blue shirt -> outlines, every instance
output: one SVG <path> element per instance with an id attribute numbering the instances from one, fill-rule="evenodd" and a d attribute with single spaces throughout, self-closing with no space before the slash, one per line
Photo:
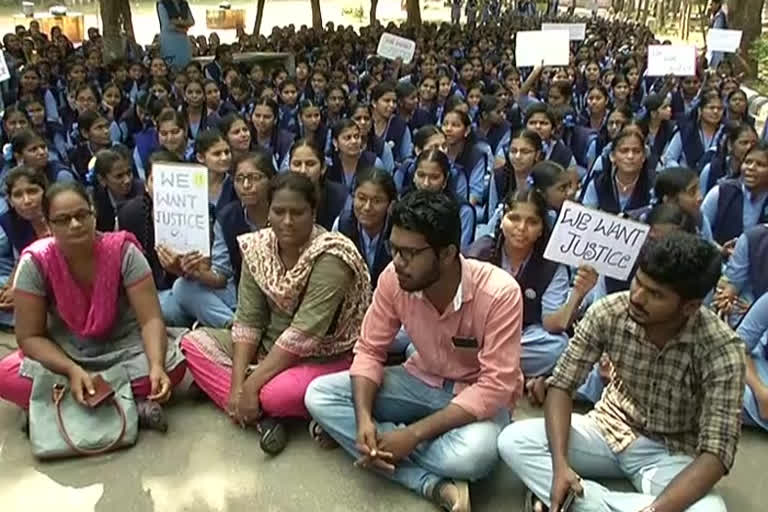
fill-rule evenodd
<path id="1" fill-rule="evenodd" d="M 599 209 L 599 201 L 594 180 L 589 182 L 582 201 L 583 206 Z M 632 190 L 627 195 L 617 194 L 620 211 L 624 211 L 632 195 Z M 611 185 L 615 188 L 615 185 Z"/>
<path id="2" fill-rule="evenodd" d="M 742 234 L 738 238 L 732 255 L 728 260 L 724 273 L 730 284 L 734 286 L 741 296 L 746 300 L 750 302 L 754 299 L 751 285 L 749 278 L 750 263 L 749 258 L 749 244 L 746 234 Z"/>
<path id="3" fill-rule="evenodd" d="M 373 269 L 376 254 L 379 244 L 381 232 L 372 238 L 370 236 L 359 224 L 358 227 L 361 237 L 362 251 L 369 270 Z"/>
<path id="4" fill-rule="evenodd" d="M 687 161 L 683 148 L 681 133 L 677 131 L 670 141 L 662 156 L 661 161 L 664 167 L 687 167 L 694 168 Z M 713 152 L 717 150 L 717 142 L 720 140 L 723 126 L 721 125 L 710 140 L 708 141 L 699 127 L 699 134 L 705 153 L 709 151 Z"/>

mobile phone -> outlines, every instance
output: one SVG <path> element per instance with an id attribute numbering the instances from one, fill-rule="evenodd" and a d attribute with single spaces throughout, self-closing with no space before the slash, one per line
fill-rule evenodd
<path id="1" fill-rule="evenodd" d="M 115 392 L 109 383 L 103 379 L 102 375 L 97 375 L 92 378 L 95 393 L 92 395 L 86 392 L 84 399 L 87 406 L 94 408 L 98 407 L 106 401 L 113 397 Z"/>
<path id="2" fill-rule="evenodd" d="M 571 489 L 568 493 L 563 503 L 560 508 L 560 512 L 569 512 L 570 509 L 577 494 Z"/>

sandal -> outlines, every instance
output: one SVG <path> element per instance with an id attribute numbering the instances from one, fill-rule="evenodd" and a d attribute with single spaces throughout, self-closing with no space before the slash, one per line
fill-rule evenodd
<path id="1" fill-rule="evenodd" d="M 546 512 L 548 512 L 548 508 L 534 495 L 530 489 L 526 489 L 523 507 L 523 512 L 537 512 L 536 504 L 541 504 L 541 508 L 539 510 Z"/>
<path id="2" fill-rule="evenodd" d="M 450 512 L 471 512 L 471 506 L 469 488 L 467 481 L 446 479 L 441 481 L 434 487 L 432 495 L 432 500 L 444 510 Z M 455 502 L 446 501 L 441 492 L 446 485 L 453 485 L 457 491 L 457 498 Z"/>
<path id="3" fill-rule="evenodd" d="M 167 419 L 163 408 L 159 403 L 149 400 L 141 400 L 136 403 L 140 428 L 157 431 L 164 434 L 167 433 L 168 427 Z"/>
<path id="4" fill-rule="evenodd" d="M 287 444 L 288 436 L 284 425 L 273 418 L 266 418 L 257 424 L 257 429 L 261 437 L 260 442 L 260 446 L 263 451 L 268 454 L 274 456 L 283 451 Z"/>
<path id="5" fill-rule="evenodd" d="M 338 447 L 338 443 L 329 435 L 317 421 L 311 420 L 309 424 L 309 432 L 312 439 L 314 441 L 323 449 L 330 450 Z"/>

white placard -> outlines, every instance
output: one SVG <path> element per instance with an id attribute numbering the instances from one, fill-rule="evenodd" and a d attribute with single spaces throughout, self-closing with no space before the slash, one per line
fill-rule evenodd
<path id="1" fill-rule="evenodd" d="M 0 49 L 0 82 L 6 81 L 11 77 L 10 73 L 5 57 L 4 52 Z"/>
<path id="2" fill-rule="evenodd" d="M 204 166 L 192 164 L 162 164 L 158 163 L 153 165 L 153 202 L 155 237 L 155 245 L 164 245 L 181 254 L 197 250 L 205 256 L 210 256 L 210 237 L 208 183 L 208 171 Z"/>
<path id="3" fill-rule="evenodd" d="M 569 45 L 569 30 L 549 30 L 547 31 L 522 31 L 516 33 L 516 67 L 522 67 L 539 66 L 543 63 L 548 66 L 566 66 L 570 64 Z"/>
<path id="4" fill-rule="evenodd" d="M 588 208 L 574 202 L 565 201 L 543 256 L 552 261 L 572 266 L 590 265 L 600 274 L 617 279 L 624 280 L 628 278 L 650 229 L 648 225 L 616 216 L 594 209 Z"/>
<path id="5" fill-rule="evenodd" d="M 716 29 L 713 28 L 708 31 L 707 36 L 707 47 L 708 51 L 717 51 L 722 52 L 735 53 L 741 44 L 742 34 L 742 30 Z"/>
<path id="6" fill-rule="evenodd" d="M 575 41 L 584 40 L 586 36 L 586 23 L 542 23 L 541 28 L 542 31 L 560 30 L 569 30 L 569 40 Z"/>
<path id="7" fill-rule="evenodd" d="M 395 61 L 398 57 L 402 59 L 404 64 L 409 64 L 415 55 L 416 43 L 412 40 L 385 32 L 381 36 L 377 50 L 377 54 L 382 57 Z"/>
<path id="8" fill-rule="evenodd" d="M 668 75 L 681 76 L 694 76 L 696 72 L 696 47 L 691 45 L 651 45 L 648 49 L 648 63 L 647 72 L 648 76 L 664 76 Z"/>

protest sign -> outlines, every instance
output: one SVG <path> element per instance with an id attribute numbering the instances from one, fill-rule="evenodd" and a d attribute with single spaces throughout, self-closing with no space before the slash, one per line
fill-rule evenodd
<path id="1" fill-rule="evenodd" d="M 668 75 L 681 76 L 693 76 L 696 72 L 696 47 L 689 45 L 652 45 L 648 47 L 648 61 L 647 72 L 648 76 L 664 76 Z"/>
<path id="2" fill-rule="evenodd" d="M 588 208 L 574 202 L 565 201 L 543 256 L 552 261 L 572 266 L 591 265 L 599 274 L 625 281 L 629 276 L 649 231 L 649 226 L 632 220 L 626 219 L 594 209 Z"/>
<path id="3" fill-rule="evenodd" d="M 710 51 L 715 51 L 733 53 L 740 47 L 742 36 L 742 30 L 715 29 L 713 28 L 708 31 L 707 36 L 707 49 Z"/>
<path id="4" fill-rule="evenodd" d="M 208 181 L 208 171 L 204 166 L 191 164 L 159 164 L 153 164 L 153 202 L 155 237 L 156 245 L 163 245 L 181 254 L 197 250 L 205 256 L 210 256 L 210 239 Z"/>
<path id="5" fill-rule="evenodd" d="M 586 23 L 542 23 L 541 29 L 542 31 L 561 30 L 568 30 L 569 34 L 569 39 L 572 41 L 584 40 L 586 32 Z"/>
<path id="6" fill-rule="evenodd" d="M 377 53 L 380 56 L 391 60 L 402 59 L 403 63 L 409 64 L 413 58 L 415 53 L 416 45 L 414 41 L 409 39 L 398 36 L 386 32 L 382 34 L 379 43 Z"/>
<path id="7" fill-rule="evenodd" d="M 516 66 L 521 67 L 534 67 L 543 64 L 549 66 L 567 66 L 570 60 L 569 51 L 569 30 L 548 30 L 546 31 L 522 31 L 516 33 Z"/>
<path id="8" fill-rule="evenodd" d="M 10 73 L 5 57 L 4 52 L 0 50 L 0 82 L 6 81 L 11 77 Z"/>

